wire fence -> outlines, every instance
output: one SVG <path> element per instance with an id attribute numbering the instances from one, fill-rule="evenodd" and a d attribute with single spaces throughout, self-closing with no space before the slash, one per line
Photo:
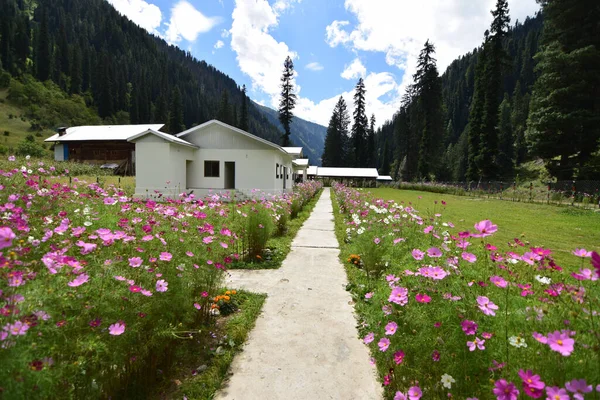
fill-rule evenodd
<path id="1" fill-rule="evenodd" d="M 397 189 L 409 189 L 478 197 L 484 197 L 519 202 L 544 203 L 558 205 L 571 205 L 589 208 L 596 207 L 600 208 L 600 181 L 583 180 L 579 181 L 565 181 L 549 182 L 544 185 L 531 182 L 527 185 L 522 183 L 497 181 L 479 182 L 446 182 L 424 183 L 411 183 L 401 182 L 394 185 Z"/>

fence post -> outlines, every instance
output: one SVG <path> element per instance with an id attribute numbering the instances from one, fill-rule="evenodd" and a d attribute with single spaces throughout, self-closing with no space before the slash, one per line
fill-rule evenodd
<path id="1" fill-rule="evenodd" d="M 572 185 L 572 201 L 571 205 L 574 205 L 575 200 L 576 188 L 576 184 L 575 180 L 573 180 Z"/>
<path id="2" fill-rule="evenodd" d="M 551 183 L 552 182 L 548 182 L 547 185 L 547 204 L 549 204 L 550 199 Z"/>
<path id="3" fill-rule="evenodd" d="M 73 177 L 69 176 L 69 185 L 73 184 L 72 183 L 72 178 Z"/>
<path id="4" fill-rule="evenodd" d="M 533 185 L 531 181 L 530 183 L 529 189 L 530 193 L 529 198 L 530 198 L 530 202 L 534 201 L 532 199 Z"/>
<path id="5" fill-rule="evenodd" d="M 500 198 L 502 201 L 503 197 L 503 183 L 504 182 L 500 181 Z"/>

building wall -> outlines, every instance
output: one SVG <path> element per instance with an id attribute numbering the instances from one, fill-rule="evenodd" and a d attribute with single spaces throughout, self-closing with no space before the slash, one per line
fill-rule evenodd
<path id="1" fill-rule="evenodd" d="M 55 161 L 65 161 L 65 145 L 60 143 L 56 143 L 54 146 L 54 153 Z"/>
<path id="2" fill-rule="evenodd" d="M 136 195 L 141 196 L 154 196 L 156 191 L 165 192 L 175 189 L 169 182 L 174 182 L 174 177 L 171 172 L 170 161 L 171 156 L 169 143 L 153 135 L 147 135 L 136 141 Z"/>

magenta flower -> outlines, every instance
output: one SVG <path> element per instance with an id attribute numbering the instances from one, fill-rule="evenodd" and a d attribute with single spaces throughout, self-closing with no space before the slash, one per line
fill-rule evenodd
<path id="1" fill-rule="evenodd" d="M 133 284 L 132 283 L 129 287 L 130 292 L 137 293 L 143 290 L 141 287 Z"/>
<path id="2" fill-rule="evenodd" d="M 477 261 L 477 257 L 474 254 L 466 252 L 462 252 L 461 256 L 462 258 L 470 263 L 473 263 Z"/>
<path id="3" fill-rule="evenodd" d="M 9 247 L 12 245 L 12 241 L 16 238 L 16 236 L 10 227 L 0 227 L 0 249 L 4 248 Z"/>
<path id="4" fill-rule="evenodd" d="M 427 249 L 427 253 L 428 257 L 434 258 L 438 258 L 442 256 L 443 255 L 442 251 L 438 248 L 434 247 Z"/>
<path id="5" fill-rule="evenodd" d="M 125 330 L 125 323 L 122 321 L 118 321 L 118 322 L 109 326 L 109 334 L 112 335 L 117 336 L 123 334 Z"/>
<path id="6" fill-rule="evenodd" d="M 469 320 L 463 320 L 461 323 L 461 327 L 463 331 L 464 331 L 466 335 L 472 335 L 476 334 L 478 328 L 478 324 L 476 322 Z"/>
<path id="7" fill-rule="evenodd" d="M 394 356 L 394 362 L 397 364 L 395 365 L 399 365 L 402 363 L 405 356 L 405 354 L 402 350 L 398 350 L 400 351 L 395 352 L 393 356 Z"/>
<path id="8" fill-rule="evenodd" d="M 397 391 L 394 396 L 393 400 L 407 400 L 407 398 L 405 394 L 399 391 Z"/>
<path id="9" fill-rule="evenodd" d="M 489 236 L 496 232 L 497 230 L 497 225 L 491 224 L 493 223 L 489 220 L 484 220 L 479 222 L 474 225 L 475 229 L 480 232 L 477 234 L 471 234 L 471 236 L 476 237 L 484 237 Z"/>
<path id="10" fill-rule="evenodd" d="M 383 338 L 378 342 L 378 346 L 381 352 L 384 352 L 389 348 L 390 344 L 390 340 L 387 338 Z"/>
<path id="11" fill-rule="evenodd" d="M 393 322 L 389 322 L 385 327 L 385 334 L 388 335 L 394 335 L 396 332 L 398 327 L 397 323 L 392 321 Z"/>
<path id="12" fill-rule="evenodd" d="M 409 400 L 419 400 L 422 396 L 422 390 L 417 386 L 413 386 L 409 388 L 408 392 Z"/>
<path id="13" fill-rule="evenodd" d="M 517 390 L 515 386 L 512 382 L 508 383 L 505 379 L 501 379 L 496 381 L 494 387 L 493 392 L 496 396 L 497 400 L 517 400 L 519 394 L 519 390 Z"/>
<path id="14" fill-rule="evenodd" d="M 548 338 L 545 336 L 537 332 L 533 332 L 532 335 L 534 338 L 534 339 L 543 344 L 547 344 L 548 342 Z"/>
<path id="15" fill-rule="evenodd" d="M 565 386 L 568 391 L 574 393 L 573 397 L 577 400 L 584 400 L 583 393 L 589 393 L 593 391 L 592 385 L 587 385 L 586 380 L 584 379 L 574 380 L 567 382 Z"/>
<path id="16" fill-rule="evenodd" d="M 546 389 L 547 399 L 556 400 L 570 400 L 570 398 L 566 390 L 565 389 L 554 386 L 555 387 L 546 387 Z"/>
<path id="17" fill-rule="evenodd" d="M 483 332 L 482 335 L 483 338 L 487 340 L 492 338 L 493 336 L 493 334 L 488 332 Z"/>
<path id="18" fill-rule="evenodd" d="M 8 325 L 8 330 L 10 334 L 16 336 L 25 335 L 30 326 L 20 321 L 16 321 L 13 325 Z"/>
<path id="19" fill-rule="evenodd" d="M 77 287 L 85 283 L 89 280 L 89 276 L 86 274 L 84 273 L 79 275 L 72 281 L 68 282 L 68 286 L 73 287 Z"/>
<path id="20" fill-rule="evenodd" d="M 417 294 L 415 297 L 417 302 L 422 303 L 428 303 L 431 301 L 431 297 L 426 294 Z"/>
<path id="21" fill-rule="evenodd" d="M 491 278 L 490 276 L 490 281 L 496 286 L 500 288 L 505 288 L 508 286 L 508 282 L 503 278 L 499 276 L 492 276 Z"/>
<path id="22" fill-rule="evenodd" d="M 542 396 L 543 390 L 545 386 L 545 383 L 541 381 L 540 375 L 536 375 L 530 370 L 524 371 L 522 368 L 518 373 L 523 381 L 523 389 L 526 394 L 530 397 L 534 398 L 538 398 Z"/>
<path id="23" fill-rule="evenodd" d="M 374 293 L 373 292 L 369 292 L 365 294 L 365 299 L 369 299 L 372 298 Z"/>
<path id="24" fill-rule="evenodd" d="M 550 346 L 551 350 L 558 352 L 564 356 L 569 356 L 573 352 L 575 340 L 570 338 L 568 334 L 560 331 L 556 331 L 552 333 L 549 333 L 547 337 L 548 341 L 548 345 Z"/>
<path id="25" fill-rule="evenodd" d="M 163 261 L 170 261 L 172 258 L 172 254 L 168 252 L 161 252 L 160 256 L 160 260 Z"/>
<path id="26" fill-rule="evenodd" d="M 591 257 L 592 258 L 591 262 L 596 271 L 597 274 L 600 275 L 600 254 L 596 253 L 598 252 L 593 251 Z"/>
<path id="27" fill-rule="evenodd" d="M 89 322 L 89 326 L 93 328 L 100 326 L 102 321 L 100 318 L 95 318 L 97 319 L 92 320 Z"/>
<path id="28" fill-rule="evenodd" d="M 168 289 L 168 282 L 165 282 L 167 281 L 161 279 L 156 282 L 156 291 L 159 292 L 166 292 Z"/>
<path id="29" fill-rule="evenodd" d="M 418 249 L 413 249 L 412 251 L 412 255 L 414 259 L 418 261 L 423 259 L 425 253 Z"/>
<path id="30" fill-rule="evenodd" d="M 129 264 L 129 266 L 135 268 L 140 267 L 143 261 L 142 258 L 138 257 L 128 258 Z"/>
<path id="31" fill-rule="evenodd" d="M 587 249 L 581 248 L 582 249 L 576 248 L 572 253 L 573 255 L 584 258 L 585 257 L 590 257 L 592 256 L 592 252 L 585 250 Z"/>
<path id="32" fill-rule="evenodd" d="M 469 349 L 471 352 L 475 350 L 476 348 L 480 350 L 484 350 L 485 348 L 484 343 L 485 345 L 485 340 L 482 340 L 476 337 L 474 340 L 475 341 L 467 341 L 467 345 L 469 348 Z"/>
<path id="33" fill-rule="evenodd" d="M 376 238 L 373 240 L 375 244 L 376 244 L 378 245 L 381 241 L 381 239 L 377 237 L 378 238 Z"/>
<path id="34" fill-rule="evenodd" d="M 496 315 L 494 310 L 498 310 L 498 306 L 496 305 L 488 298 L 484 296 L 478 296 L 477 299 L 478 306 L 481 311 L 486 315 L 496 316 L 494 315 Z"/>
<path id="35" fill-rule="evenodd" d="M 439 361 L 441 356 L 440 352 L 437 349 L 432 352 L 432 359 L 434 362 L 438 362 Z"/>
<path id="36" fill-rule="evenodd" d="M 220 242 L 221 247 L 226 248 L 228 248 L 228 244 L 224 242 Z"/>
<path id="37" fill-rule="evenodd" d="M 408 303 L 408 289 L 401 287 L 394 287 L 388 299 L 388 301 L 403 306 Z"/>
<path id="38" fill-rule="evenodd" d="M 373 342 L 374 338 L 374 334 L 373 332 L 369 332 L 363 339 L 363 342 L 366 344 Z"/>

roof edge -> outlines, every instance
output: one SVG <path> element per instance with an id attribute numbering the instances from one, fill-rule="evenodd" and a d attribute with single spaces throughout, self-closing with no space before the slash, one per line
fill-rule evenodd
<path id="1" fill-rule="evenodd" d="M 161 138 L 169 142 L 183 146 L 191 147 L 197 150 L 199 147 L 182 139 L 177 138 L 183 142 L 180 142 L 173 139 L 169 134 L 149 129 L 145 131 L 135 135 L 126 140 L 129 142 L 133 142 L 138 139 L 149 134 L 152 134 Z"/>

